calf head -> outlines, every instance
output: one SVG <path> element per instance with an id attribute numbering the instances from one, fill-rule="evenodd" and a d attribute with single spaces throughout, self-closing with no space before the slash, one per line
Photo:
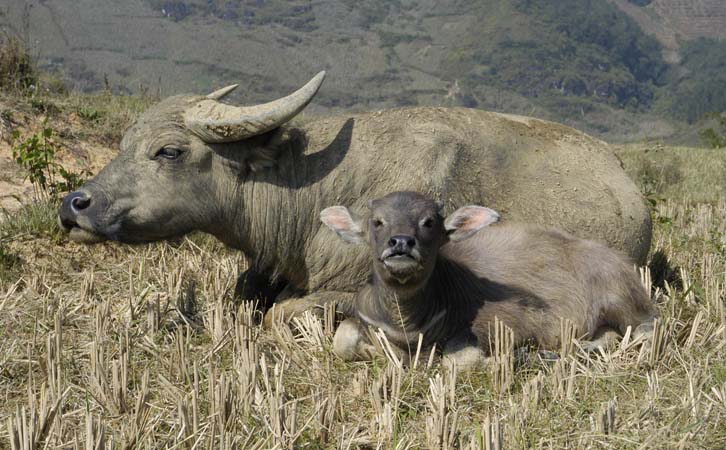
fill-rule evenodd
<path id="1" fill-rule="evenodd" d="M 129 242 L 143 242 L 175 237 L 194 230 L 201 230 L 216 234 L 215 227 L 220 228 L 225 201 L 248 171 L 268 167 L 277 155 L 268 145 L 273 133 L 269 133 L 294 117 L 309 103 L 322 83 L 325 73 L 321 72 L 300 89 L 286 97 L 265 104 L 247 107 L 238 107 L 219 102 L 236 84 L 204 96 L 181 95 L 168 98 L 147 110 L 124 135 L 119 155 L 96 176 L 79 189 L 64 198 L 58 214 L 59 223 L 74 240 L 87 243 L 107 239 Z M 235 211 L 250 205 L 235 205 Z"/>
<path id="2" fill-rule="evenodd" d="M 482 228 L 498 220 L 500 215 L 488 208 L 472 205 L 463 207 L 444 218 L 442 214 L 443 206 L 441 202 L 435 201 L 415 192 L 394 192 L 382 198 L 370 201 L 368 205 L 371 214 L 365 219 L 356 218 L 345 206 L 335 206 L 327 208 L 321 212 L 321 220 L 345 241 L 354 244 L 366 243 L 366 233 L 368 237 L 367 242 L 373 253 L 373 272 L 376 278 L 391 288 L 404 291 L 418 289 L 427 281 L 434 268 L 439 249 L 446 243 L 466 239 Z"/>

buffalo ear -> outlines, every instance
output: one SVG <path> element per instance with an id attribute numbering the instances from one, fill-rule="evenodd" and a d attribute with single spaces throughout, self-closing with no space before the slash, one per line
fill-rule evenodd
<path id="1" fill-rule="evenodd" d="M 253 172 L 256 172 L 273 167 L 277 164 L 278 151 L 276 148 L 264 147 L 259 147 L 254 149 L 245 161 L 248 169 Z"/>
<path id="2" fill-rule="evenodd" d="M 458 209 L 446 217 L 444 224 L 446 230 L 450 241 L 460 241 L 471 236 L 482 228 L 498 221 L 500 216 L 497 212 L 489 208 L 473 205 L 469 205 Z"/>
<path id="3" fill-rule="evenodd" d="M 354 219 L 348 209 L 343 206 L 333 206 L 325 209 L 320 213 L 320 218 L 323 223 L 332 230 L 336 232 L 344 241 L 353 244 L 361 244 L 365 242 L 363 228 L 359 220 Z"/>

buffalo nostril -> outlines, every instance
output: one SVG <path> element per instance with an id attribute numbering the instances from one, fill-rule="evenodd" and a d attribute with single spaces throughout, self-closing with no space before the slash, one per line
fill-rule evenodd
<path id="1" fill-rule="evenodd" d="M 91 201 L 90 197 L 86 197 L 81 194 L 77 195 L 79 196 L 74 196 L 71 201 L 71 206 L 74 211 L 79 211 L 85 209 L 90 205 Z"/>
<path id="2" fill-rule="evenodd" d="M 388 245 L 391 247 L 395 247 L 397 245 L 398 241 L 396 238 L 390 238 L 388 242 Z"/>
<path id="3" fill-rule="evenodd" d="M 406 241 L 407 246 L 411 248 L 415 246 L 415 239 L 411 238 L 407 238 Z"/>

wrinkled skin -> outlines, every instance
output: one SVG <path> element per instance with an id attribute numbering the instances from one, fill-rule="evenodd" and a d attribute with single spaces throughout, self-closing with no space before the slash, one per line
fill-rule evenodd
<path id="1" fill-rule="evenodd" d="M 586 339 L 582 345 L 591 350 L 607 345 L 631 326 L 635 337 L 650 334 L 656 311 L 635 270 L 620 254 L 592 241 L 578 239 L 556 230 L 510 223 L 485 228 L 499 220 L 499 215 L 491 209 L 474 205 L 465 206 L 443 218 L 440 204 L 414 192 L 395 192 L 372 202 L 370 214 L 362 219 L 353 218 L 344 206 L 327 208 L 321 212 L 321 220 L 347 242 L 366 245 L 372 252 L 371 279 L 357 294 L 350 316 L 337 329 L 332 350 L 344 360 L 369 359 L 375 351 L 368 328 L 383 330 L 399 357 L 405 361 L 416 352 L 420 334 L 424 354 L 435 344 L 451 362 L 467 370 L 487 363 L 492 341 L 491 337 L 497 318 L 511 329 L 515 348 L 527 342 L 535 343 L 548 354 L 560 348 L 561 319 L 568 320 L 575 328 L 575 336 Z"/>
<path id="2" fill-rule="evenodd" d="M 511 219 L 556 226 L 581 236 L 602 240 L 642 262 L 650 245 L 650 217 L 642 197 L 605 144 L 569 128 L 539 120 L 468 109 L 417 108 L 317 119 L 302 123 L 290 123 L 256 137 L 224 144 L 208 144 L 185 127 L 182 114 L 203 97 L 179 95 L 162 101 L 143 114 L 123 138 L 120 155 L 91 180 L 64 200 L 58 219 L 74 240 L 90 243 L 108 239 L 135 244 L 177 237 L 195 230 L 210 233 L 229 246 L 242 250 L 252 261 L 251 271 L 242 276 L 237 292 L 249 297 L 292 299 L 308 295 L 291 308 L 297 312 L 309 305 L 337 299 L 345 306 L 365 280 L 370 269 L 365 249 L 346 247 L 321 228 L 317 213 L 330 204 L 347 204 L 354 211 L 364 211 L 366 198 L 376 198 L 394 190 L 416 190 L 446 201 L 449 208 L 472 203 L 490 204 Z"/>

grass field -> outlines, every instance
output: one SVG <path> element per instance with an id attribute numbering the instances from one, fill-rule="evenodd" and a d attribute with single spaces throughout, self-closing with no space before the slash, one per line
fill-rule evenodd
<path id="1" fill-rule="evenodd" d="M 646 348 L 628 338 L 605 354 L 586 355 L 574 345 L 564 345 L 558 362 L 518 364 L 506 345 L 489 371 L 457 374 L 422 354 L 414 368 L 383 357 L 370 363 L 343 364 L 331 354 L 332 318 L 305 318 L 292 330 L 286 325 L 262 331 L 249 304 L 234 304 L 231 294 L 237 273 L 246 265 L 243 256 L 200 234 L 174 242 L 135 247 L 107 243 L 89 247 L 70 242 L 56 229 L 53 205 L 35 203 L 0 220 L 0 448 L 18 449 L 195 448 L 399 448 L 495 449 L 504 448 L 726 448 L 726 198 L 723 194 L 726 152 L 641 145 L 618 148 L 626 168 L 654 202 L 655 225 L 650 276 L 644 272 L 660 314 L 653 347 Z"/>

